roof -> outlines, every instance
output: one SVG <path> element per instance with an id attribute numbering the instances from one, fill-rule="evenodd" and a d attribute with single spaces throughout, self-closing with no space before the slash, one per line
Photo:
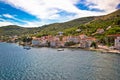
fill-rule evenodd
<path id="1" fill-rule="evenodd" d="M 116 37 L 120 36 L 120 34 L 114 34 L 110 35 L 107 36 L 111 37 Z"/>
<path id="2" fill-rule="evenodd" d="M 84 40 L 89 40 L 96 41 L 96 38 L 89 37 L 87 38 L 81 39 Z"/>

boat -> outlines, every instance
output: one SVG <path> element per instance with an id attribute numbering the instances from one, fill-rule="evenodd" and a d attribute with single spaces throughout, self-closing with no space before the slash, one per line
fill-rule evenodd
<path id="1" fill-rule="evenodd" d="M 23 48 L 27 50 L 31 49 L 31 47 L 29 46 L 23 46 Z"/>
<path id="2" fill-rule="evenodd" d="M 61 48 L 56 51 L 64 51 L 64 49 L 61 49 Z"/>

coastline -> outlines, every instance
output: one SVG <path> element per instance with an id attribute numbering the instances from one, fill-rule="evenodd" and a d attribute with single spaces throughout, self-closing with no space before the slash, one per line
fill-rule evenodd
<path id="1" fill-rule="evenodd" d="M 98 51 L 104 53 L 109 53 L 120 54 L 120 51 L 118 50 L 108 50 L 99 48 L 95 49 L 91 48 L 88 50 L 94 51 Z"/>
<path id="2" fill-rule="evenodd" d="M 98 48 L 95 48 L 97 49 L 90 47 L 92 48 L 83 48 L 76 46 L 72 46 L 58 47 L 47 47 L 50 48 L 56 48 L 56 49 L 60 48 L 64 48 L 75 49 L 80 49 L 84 50 L 88 51 L 86 50 L 91 51 L 97 51 L 103 53 L 107 53 L 120 54 L 120 50 L 115 50 L 111 49 L 106 46 L 100 46 L 99 44 Z M 42 48 L 38 46 L 33 46 L 29 45 L 31 47 L 38 48 Z M 0 43 L 4 43 L 4 42 L 0 42 Z M 18 44 L 19 43 L 16 43 L 14 44 Z M 7 42 L 6 42 L 5 43 L 9 43 Z M 22 46 L 24 46 L 23 44 Z M 21 44 L 19 44 L 19 45 L 20 45 Z M 43 45 L 43 47 L 44 47 L 44 46 Z"/>
<path id="3" fill-rule="evenodd" d="M 118 50 L 110 49 L 109 47 L 105 46 L 98 45 L 98 49 L 97 47 L 96 49 L 91 47 L 89 48 L 83 48 L 76 46 L 70 46 L 66 48 L 74 48 L 86 50 L 93 51 L 97 51 L 103 53 L 107 53 L 120 54 L 120 50 Z"/>

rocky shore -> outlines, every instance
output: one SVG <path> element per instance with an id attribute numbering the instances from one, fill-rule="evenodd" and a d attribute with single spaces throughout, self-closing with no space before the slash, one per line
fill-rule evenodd
<path id="1" fill-rule="evenodd" d="M 102 52 L 103 53 L 116 53 L 120 54 L 120 50 L 118 50 L 110 49 L 109 47 L 105 46 L 101 46 L 99 45 L 97 49 L 91 48 L 89 50 Z"/>
<path id="2" fill-rule="evenodd" d="M 113 53 L 120 54 L 120 50 L 110 49 L 109 47 L 102 45 L 98 45 L 98 49 L 97 47 L 96 49 L 91 47 L 92 48 L 81 48 L 77 46 L 79 45 L 76 45 L 68 47 L 71 48 L 78 48 L 86 50 L 96 51 L 104 53 Z"/>

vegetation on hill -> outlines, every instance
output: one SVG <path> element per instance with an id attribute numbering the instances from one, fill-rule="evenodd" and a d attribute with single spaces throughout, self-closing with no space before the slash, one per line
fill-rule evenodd
<path id="1" fill-rule="evenodd" d="M 20 35 L 30 34 L 31 32 L 31 34 L 37 31 L 39 29 L 35 28 L 26 28 L 15 25 L 8 25 L 10 26 L 6 26 L 0 27 L 0 36 L 12 36 L 17 35 L 22 36 Z"/>
<path id="2" fill-rule="evenodd" d="M 118 10 L 110 14 L 104 16 L 94 17 L 88 17 L 76 19 L 68 22 L 62 23 L 57 23 L 43 26 L 42 28 L 41 26 L 41 30 L 35 35 L 39 37 L 40 36 L 46 35 L 51 34 L 49 35 L 54 35 L 58 34 L 59 30 L 60 31 L 64 32 L 64 35 L 73 35 L 86 34 L 86 35 L 95 37 L 99 39 L 99 38 L 103 38 L 108 35 L 111 34 L 119 34 L 120 32 L 120 10 Z M 99 34 L 91 35 L 93 34 L 98 30 L 96 29 L 100 29 L 98 28 L 103 29 L 104 29 L 105 32 L 103 34 Z M 82 30 L 78 32 L 79 31 L 75 31 L 78 29 Z"/>
<path id="3" fill-rule="evenodd" d="M 117 10 L 117 11 L 107 15 L 99 17 L 96 17 L 95 20 L 91 21 L 88 23 L 83 25 L 84 29 L 85 28 L 83 32 L 84 33 L 88 34 L 90 36 L 96 37 L 98 40 L 104 44 L 107 44 L 106 38 L 108 40 L 109 40 L 108 37 L 109 39 L 108 35 L 115 34 L 120 34 L 120 10 Z M 101 34 L 95 32 L 99 29 L 104 29 L 104 32 Z M 113 40 L 112 38 L 111 44 L 109 44 L 107 45 L 112 45 L 113 44 Z"/>
<path id="4" fill-rule="evenodd" d="M 94 17 L 84 17 L 86 18 L 81 18 L 70 21 L 62 23 L 56 23 L 48 25 L 46 25 L 42 26 L 40 31 L 39 31 L 37 35 L 36 33 L 36 36 L 49 35 L 47 34 L 54 35 L 58 34 L 58 32 L 62 31 L 63 32 L 67 29 L 79 27 L 79 26 L 88 22 L 94 19 Z"/>
<path id="5" fill-rule="evenodd" d="M 97 38 L 101 41 L 105 43 L 105 37 L 106 39 L 107 35 L 114 34 L 120 34 L 120 9 L 110 14 L 102 16 L 94 17 L 85 17 L 81 18 L 66 22 L 62 23 L 56 23 L 48 25 L 45 25 L 41 27 L 35 28 L 25 28 L 14 25 L 7 26 L 1 27 L 0 28 L 0 36 L 10 36 L 14 35 L 25 36 L 23 35 L 35 36 L 39 37 L 47 35 L 55 35 L 59 33 L 57 32 L 63 32 L 64 35 L 74 35 L 85 34 L 89 36 L 92 36 Z M 104 31 L 104 32 L 100 34 L 98 33 L 97 32 L 98 29 L 103 29 Z"/>

